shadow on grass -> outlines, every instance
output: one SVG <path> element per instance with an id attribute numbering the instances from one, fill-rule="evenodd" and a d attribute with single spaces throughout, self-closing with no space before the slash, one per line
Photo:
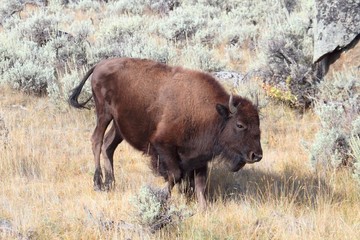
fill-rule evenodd
<path id="1" fill-rule="evenodd" d="M 277 173 L 255 169 L 243 169 L 236 173 L 232 173 L 223 168 L 214 168 L 210 174 L 208 182 L 208 197 L 210 202 L 216 202 L 220 200 L 224 202 L 231 201 L 240 201 L 249 200 L 255 202 L 264 204 L 269 203 L 287 203 L 304 206 L 311 208 L 315 207 L 321 202 L 325 201 L 329 203 L 337 203 L 342 201 L 346 198 L 346 194 L 341 192 L 328 184 L 325 179 L 315 174 L 300 174 L 294 169 L 287 169 L 282 172 Z"/>

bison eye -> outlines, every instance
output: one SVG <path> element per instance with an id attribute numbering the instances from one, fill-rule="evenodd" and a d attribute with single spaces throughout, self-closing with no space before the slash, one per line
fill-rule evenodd
<path id="1" fill-rule="evenodd" d="M 246 128 L 246 127 L 243 123 L 239 122 L 236 123 L 237 128 L 241 130 L 245 130 Z"/>

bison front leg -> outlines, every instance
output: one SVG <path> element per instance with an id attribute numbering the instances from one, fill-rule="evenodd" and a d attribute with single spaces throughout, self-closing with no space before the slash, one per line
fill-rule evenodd
<path id="1" fill-rule="evenodd" d="M 176 147 L 166 144 L 161 144 L 157 142 L 157 143 L 153 145 L 155 149 L 158 154 L 158 161 L 165 165 L 165 171 L 166 171 L 163 176 L 167 181 L 168 183 L 167 188 L 169 197 L 170 195 L 171 197 L 171 192 L 175 184 L 176 184 L 180 182 L 182 178 L 182 171 L 180 167 L 180 159 L 177 153 L 176 148 Z"/>
<path id="2" fill-rule="evenodd" d="M 179 187 L 181 193 L 185 195 L 188 200 L 189 200 L 193 197 L 195 190 L 195 182 L 194 178 L 195 172 L 193 171 L 191 171 L 187 173 L 186 174 L 182 179 L 182 182 L 180 186 Z"/>
<path id="3" fill-rule="evenodd" d="M 197 169 L 194 171 L 195 179 L 195 191 L 198 203 L 199 203 L 200 207 L 202 210 L 206 210 L 207 206 L 207 204 L 205 194 L 206 185 L 207 175 L 207 167 L 202 167 L 204 168 Z"/>

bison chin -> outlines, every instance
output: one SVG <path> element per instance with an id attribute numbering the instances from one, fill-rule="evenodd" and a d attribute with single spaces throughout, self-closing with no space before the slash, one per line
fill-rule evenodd
<path id="1" fill-rule="evenodd" d="M 229 170 L 229 171 L 236 172 L 240 170 L 241 168 L 245 166 L 246 162 L 245 158 L 243 156 L 233 152 L 227 149 L 224 149 L 221 154 L 221 156 L 227 166 Z"/>

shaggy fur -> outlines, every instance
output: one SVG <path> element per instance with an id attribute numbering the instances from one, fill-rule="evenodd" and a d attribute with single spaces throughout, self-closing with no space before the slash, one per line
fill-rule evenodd
<path id="1" fill-rule="evenodd" d="M 87 73 L 79 85 L 74 89 L 69 101 L 72 106 L 79 108 L 85 107 L 85 103 L 79 103 L 78 98 L 82 88 L 88 78 L 92 74 L 91 85 L 96 108 L 97 124 L 92 139 L 96 170 L 94 178 L 94 187 L 100 190 L 102 186 L 102 174 L 100 166 L 100 153 L 102 149 L 105 161 L 105 187 L 110 188 L 114 180 L 113 173 L 113 153 L 119 143 L 124 139 L 135 148 L 151 156 L 151 167 L 169 183 L 169 190 L 186 175 L 195 176 L 195 187 L 198 197 L 202 198 L 205 190 L 207 163 L 216 156 L 222 155 L 230 163 L 232 171 L 237 171 L 247 163 L 252 163 L 260 160 L 262 156 L 260 141 L 259 117 L 257 108 L 248 100 L 239 96 L 234 96 L 231 100 L 229 95 L 219 83 L 209 74 L 177 67 L 172 67 L 150 60 L 126 58 L 114 58 L 101 61 Z M 105 131 L 111 121 L 113 125 L 104 138 Z M 229 110 L 236 109 L 235 113 Z"/>

